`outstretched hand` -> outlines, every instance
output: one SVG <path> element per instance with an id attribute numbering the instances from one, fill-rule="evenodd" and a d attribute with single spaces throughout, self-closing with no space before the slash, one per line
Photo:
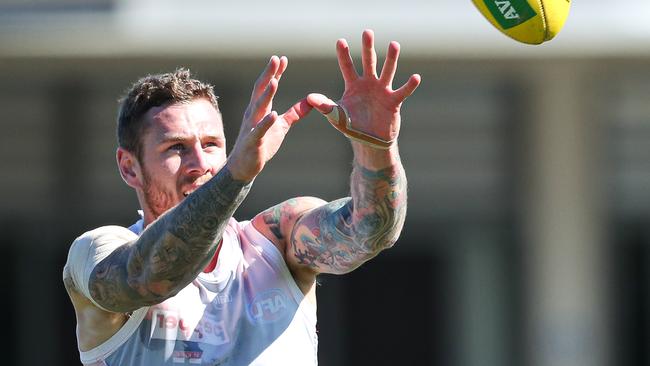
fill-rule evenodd
<path id="1" fill-rule="evenodd" d="M 400 113 L 400 108 L 404 100 L 413 93 L 421 81 L 420 75 L 416 74 L 411 75 L 407 82 L 395 91 L 392 86 L 396 70 L 400 47 L 399 43 L 394 41 L 389 44 L 387 55 L 380 75 L 376 72 L 377 57 L 374 46 L 374 33 L 370 30 L 364 30 L 362 37 L 362 63 L 363 71 L 362 75 L 357 74 L 350 54 L 349 47 L 345 39 L 338 39 L 336 46 L 338 62 L 345 84 L 345 90 L 341 99 L 336 103 L 322 94 L 310 94 L 307 98 L 308 103 L 323 114 L 328 115 L 337 105 L 341 105 L 348 114 L 352 134 L 348 133 L 339 126 L 334 126 L 354 139 L 355 130 L 359 136 L 368 135 L 380 141 L 387 141 L 389 146 L 396 140 L 399 133 L 401 120 Z"/>
<path id="2" fill-rule="evenodd" d="M 287 57 L 273 56 L 254 84 L 250 101 L 245 111 L 239 134 L 232 152 L 229 157 L 228 166 L 233 178 L 244 181 L 251 181 L 263 169 L 265 164 L 276 154 L 291 126 L 307 114 L 312 108 L 305 99 L 299 101 L 281 115 L 272 110 L 272 102 L 278 87 L 279 81 L 288 64 Z"/>

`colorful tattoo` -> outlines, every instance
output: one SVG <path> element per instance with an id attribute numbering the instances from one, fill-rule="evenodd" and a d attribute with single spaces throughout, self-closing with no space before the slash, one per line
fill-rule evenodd
<path id="1" fill-rule="evenodd" d="M 282 220 L 286 220 L 290 219 L 291 214 L 292 210 L 289 208 L 295 207 L 298 203 L 297 199 L 294 198 L 289 200 L 266 211 L 262 213 L 262 217 L 265 223 L 274 236 L 279 240 L 283 240 L 284 236 L 281 230 L 282 224 Z"/>
<path id="2" fill-rule="evenodd" d="M 406 213 L 406 178 L 401 165 L 374 171 L 355 164 L 351 179 L 352 197 L 337 200 L 318 208 L 299 220 L 294 229 L 291 242 L 293 253 L 299 264 L 309 266 L 318 272 L 335 273 L 344 273 L 349 272 L 377 254 L 382 250 L 393 245 L 397 239 L 403 225 Z"/>

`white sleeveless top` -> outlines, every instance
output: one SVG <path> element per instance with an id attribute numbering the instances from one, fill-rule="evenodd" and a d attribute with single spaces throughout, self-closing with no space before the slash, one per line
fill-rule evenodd
<path id="1" fill-rule="evenodd" d="M 306 300 L 290 274 L 283 257 L 276 247 L 247 221 L 240 223 L 231 219 L 224 234 L 217 265 L 211 273 L 200 273 L 195 280 L 176 295 L 160 304 L 135 310 L 122 328 L 110 339 L 93 349 L 79 353 L 83 365 L 157 366 L 163 365 L 317 365 L 316 309 Z M 141 221 L 131 227 L 107 226 L 89 232 L 79 237 L 71 247 L 67 263 L 76 286 L 92 301 L 88 289 L 88 280 L 94 266 L 118 246 L 137 237 L 143 229 Z"/>

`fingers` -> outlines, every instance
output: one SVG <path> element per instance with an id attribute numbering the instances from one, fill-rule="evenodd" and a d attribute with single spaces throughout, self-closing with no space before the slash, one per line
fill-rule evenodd
<path id="1" fill-rule="evenodd" d="M 287 68 L 288 64 L 288 59 L 286 56 L 282 56 L 281 58 L 280 56 L 280 64 L 274 76 L 274 78 L 278 81 L 279 81 L 282 75 Z"/>
<path id="2" fill-rule="evenodd" d="M 380 78 L 380 83 L 385 86 L 392 87 L 392 83 L 397 67 L 397 63 L 399 56 L 400 46 L 398 42 L 392 41 L 389 45 L 385 61 L 383 66 Z"/>
<path id="3" fill-rule="evenodd" d="M 376 53 L 374 47 L 374 35 L 373 31 L 368 29 L 363 31 L 362 38 L 362 55 L 363 75 L 376 77 L 376 66 L 377 58 Z"/>
<path id="4" fill-rule="evenodd" d="M 270 107 L 273 99 L 278 88 L 278 81 L 274 78 L 270 79 L 262 93 L 256 101 L 251 100 L 252 105 L 249 113 L 251 121 L 257 121 L 267 114 Z"/>
<path id="5" fill-rule="evenodd" d="M 257 99 L 263 92 L 267 86 L 268 83 L 278 70 L 280 63 L 280 61 L 278 57 L 274 55 L 270 59 L 266 66 L 256 81 L 253 88 L 253 92 L 251 97 L 251 101 Z"/>
<path id="6" fill-rule="evenodd" d="M 288 123 L 290 127 L 310 112 L 314 108 L 307 102 L 307 98 L 303 98 L 291 107 L 283 114 L 279 117 L 276 111 L 273 111 L 264 117 L 253 129 L 253 133 L 258 139 L 264 136 L 266 133 L 277 120 L 281 118 Z"/>
<path id="7" fill-rule="evenodd" d="M 253 128 L 252 133 L 256 139 L 260 140 L 278 119 L 282 118 L 290 127 L 310 112 L 314 108 L 307 102 L 306 98 L 299 101 L 291 107 L 283 114 L 279 117 L 276 111 L 273 111 L 267 115 Z"/>
<path id="8" fill-rule="evenodd" d="M 357 80 L 358 76 L 354 67 L 347 42 L 345 39 L 339 39 L 336 44 L 337 56 L 338 61 L 341 72 L 343 77 L 346 84 Z"/>
<path id="9" fill-rule="evenodd" d="M 406 99 L 406 98 L 412 94 L 419 85 L 421 81 L 421 76 L 418 74 L 413 74 L 409 79 L 404 85 L 394 92 L 394 96 L 398 101 L 400 103 Z"/>
<path id="10" fill-rule="evenodd" d="M 256 81 L 252 92 L 251 101 L 257 100 L 265 90 L 269 82 L 273 79 L 279 81 L 283 73 L 286 69 L 288 65 L 288 60 L 285 56 L 279 57 L 275 55 L 270 58 L 270 59 L 265 68 L 260 75 Z"/>
<path id="11" fill-rule="evenodd" d="M 283 119 L 291 126 L 299 120 L 305 116 L 313 109 L 312 105 L 308 103 L 307 98 L 304 98 L 295 104 L 286 111 L 281 117 Z"/>

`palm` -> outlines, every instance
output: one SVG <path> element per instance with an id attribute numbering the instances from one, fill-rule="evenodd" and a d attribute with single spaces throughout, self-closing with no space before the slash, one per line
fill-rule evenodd
<path id="1" fill-rule="evenodd" d="M 374 47 L 374 34 L 370 31 L 364 31 L 362 39 L 363 43 L 362 60 L 363 71 L 362 75 L 357 74 L 349 50 L 347 42 L 342 39 L 337 42 L 337 55 L 340 67 L 345 83 L 345 90 L 338 104 L 344 107 L 349 114 L 352 129 L 385 141 L 392 141 L 398 136 L 400 128 L 400 107 L 402 103 L 418 86 L 420 82 L 420 75 L 412 75 L 406 83 L 397 90 L 392 90 L 392 84 L 397 66 L 397 62 L 399 54 L 399 45 L 396 41 L 390 43 L 383 68 L 380 75 L 377 75 L 376 68 L 377 59 Z M 336 104 L 321 94 L 311 94 L 308 98 L 309 103 L 323 113 L 328 114 Z"/>
<path id="2" fill-rule="evenodd" d="M 339 103 L 345 106 L 349 113 L 355 129 L 367 134 L 379 137 L 385 140 L 394 140 L 399 132 L 400 122 L 400 102 L 395 101 L 391 94 L 391 91 L 378 84 L 376 80 L 361 78 L 355 81 L 353 85 L 348 85 Z"/>
<path id="3" fill-rule="evenodd" d="M 278 151 L 283 141 L 291 126 L 282 116 L 279 116 L 277 121 L 272 124 L 272 125 L 262 138 L 260 142 L 259 149 L 260 159 L 267 163 Z"/>

